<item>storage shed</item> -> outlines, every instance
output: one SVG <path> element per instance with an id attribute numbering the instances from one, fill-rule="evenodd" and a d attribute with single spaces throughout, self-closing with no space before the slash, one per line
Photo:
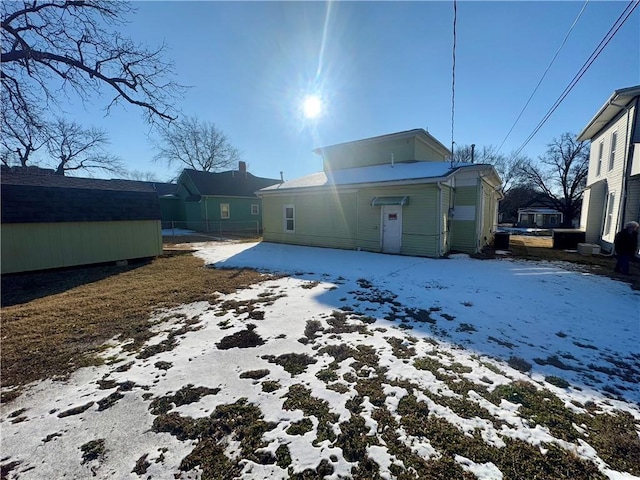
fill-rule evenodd
<path id="1" fill-rule="evenodd" d="M 162 253 L 162 243 L 158 194 L 152 186 L 143 182 L 66 177 L 48 174 L 44 170 L 24 172 L 20 169 L 2 168 L 1 185 L 1 270 L 3 274 L 100 263 L 157 256 Z"/>

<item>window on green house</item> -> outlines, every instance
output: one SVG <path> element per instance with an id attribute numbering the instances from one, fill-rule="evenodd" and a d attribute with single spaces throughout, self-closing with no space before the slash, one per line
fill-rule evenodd
<path id="1" fill-rule="evenodd" d="M 284 205 L 284 232 L 295 232 L 295 207 L 292 205 Z"/>
<path id="2" fill-rule="evenodd" d="M 226 204 L 220 204 L 220 218 L 222 219 L 226 219 L 230 218 L 230 209 L 229 204 L 224 203 Z"/>
<path id="3" fill-rule="evenodd" d="M 251 207 L 251 214 L 254 215 L 259 215 L 259 205 L 257 204 L 252 204 Z"/>

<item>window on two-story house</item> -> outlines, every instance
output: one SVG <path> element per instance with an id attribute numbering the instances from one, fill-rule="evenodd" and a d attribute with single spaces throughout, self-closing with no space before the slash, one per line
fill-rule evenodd
<path id="1" fill-rule="evenodd" d="M 615 192 L 611 192 L 608 196 L 607 209 L 607 213 L 605 221 L 604 236 L 611 234 L 611 227 L 613 223 L 613 212 L 615 200 Z"/>
<path id="2" fill-rule="evenodd" d="M 615 160 L 615 156 L 617 139 L 617 131 L 612 132 L 611 142 L 610 155 L 609 162 L 609 166 L 608 168 L 610 172 L 613 169 Z"/>
<path id="3" fill-rule="evenodd" d="M 283 207 L 284 219 L 284 232 L 295 232 L 295 207 L 292 205 L 286 205 Z"/>
<path id="4" fill-rule="evenodd" d="M 223 219 L 229 219 L 230 217 L 230 209 L 229 204 L 225 203 L 221 204 L 220 205 L 220 218 Z"/>
<path id="5" fill-rule="evenodd" d="M 259 204 L 252 204 L 251 207 L 251 215 L 259 215 Z"/>
<path id="6" fill-rule="evenodd" d="M 597 163 L 596 174 L 598 177 L 601 173 L 604 145 L 604 141 L 599 142 L 598 151 L 598 156 Z"/>

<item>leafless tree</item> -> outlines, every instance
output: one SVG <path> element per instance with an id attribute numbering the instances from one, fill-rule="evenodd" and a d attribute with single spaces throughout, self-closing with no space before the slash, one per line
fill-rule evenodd
<path id="1" fill-rule="evenodd" d="M 4 120 L 2 123 L 0 145 L 2 163 L 7 166 L 19 165 L 25 167 L 31 164 L 32 157 L 38 150 L 44 146 L 47 140 L 47 125 L 34 117 L 33 121 L 25 122 L 23 118 L 15 112 L 3 104 L 0 110 Z"/>
<path id="2" fill-rule="evenodd" d="M 142 181 L 149 182 L 157 182 L 159 181 L 155 172 L 149 171 L 131 170 L 123 173 L 123 178 L 130 180 Z"/>
<path id="3" fill-rule="evenodd" d="M 47 149 L 51 157 L 56 163 L 55 168 L 57 176 L 80 170 L 91 171 L 99 170 L 113 173 L 117 175 L 122 175 L 124 171 L 122 163 L 117 156 L 110 154 L 106 151 L 109 141 L 107 134 L 102 130 L 94 128 L 87 129 L 74 122 L 60 119 L 51 126 L 50 133 L 47 143 Z"/>
<path id="4" fill-rule="evenodd" d="M 174 119 L 175 115 L 171 105 L 183 88 L 172 81 L 173 65 L 163 60 L 164 46 L 151 50 L 121 35 L 120 31 L 126 22 L 125 18 L 135 10 L 126 2 L 105 0 L 29 1 L 1 1 L 2 50 L 0 55 L 2 92 L 1 103 L 20 116 L 24 124 L 34 123 L 34 106 L 49 110 L 60 105 L 60 96 L 75 93 L 84 103 L 94 94 L 109 90 L 111 99 L 106 109 L 123 102 L 141 107 L 149 121 Z"/>
<path id="5" fill-rule="evenodd" d="M 521 183 L 521 165 L 527 161 L 526 157 L 511 153 L 507 155 L 502 154 L 493 146 L 483 146 L 479 148 L 474 148 L 470 145 L 462 145 L 454 149 L 454 162 L 488 164 L 494 166 L 502 181 L 502 189 L 504 193 L 507 193 L 513 188 Z"/>
<path id="6" fill-rule="evenodd" d="M 240 153 L 237 148 L 233 146 L 226 134 L 213 123 L 199 120 L 195 117 L 188 117 L 173 123 L 164 128 L 160 140 L 155 142 L 157 152 L 154 157 L 154 161 L 165 161 L 169 165 L 178 165 L 196 170 L 213 172 L 222 170 L 236 165 L 240 158 Z"/>
<path id="7" fill-rule="evenodd" d="M 577 141 L 574 134 L 566 132 L 548 144 L 548 149 L 545 155 L 540 157 L 538 162 L 526 162 L 519 168 L 525 182 L 545 193 L 564 217 L 564 226 L 572 226 L 572 221 L 579 214 L 588 171 L 589 157 L 589 151 L 587 142 Z"/>

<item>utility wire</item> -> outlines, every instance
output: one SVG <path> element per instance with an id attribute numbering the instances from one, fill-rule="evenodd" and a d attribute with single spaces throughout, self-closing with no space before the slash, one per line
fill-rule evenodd
<path id="1" fill-rule="evenodd" d="M 589 1 L 590 0 L 586 0 L 581 10 L 566 34 L 561 44 L 542 75 L 536 86 L 523 107 L 507 134 L 498 148 L 496 152 L 496 156 L 500 152 L 504 144 L 517 124 L 544 79 L 566 42 L 573 29 L 581 17 Z"/>
<path id="2" fill-rule="evenodd" d="M 614 23 L 610 30 L 601 41 L 594 51 L 573 79 L 536 127 L 533 131 L 515 153 L 516 157 L 521 152 L 555 111 L 581 78 L 626 21 L 640 3 L 640 0 L 631 0 L 625 9 Z"/>
<path id="3" fill-rule="evenodd" d="M 452 60 L 452 99 L 451 122 L 451 164 L 453 168 L 454 156 L 454 130 L 455 108 L 455 79 L 456 57 L 456 41 L 457 7 L 457 1 L 453 0 L 453 37 Z"/>

